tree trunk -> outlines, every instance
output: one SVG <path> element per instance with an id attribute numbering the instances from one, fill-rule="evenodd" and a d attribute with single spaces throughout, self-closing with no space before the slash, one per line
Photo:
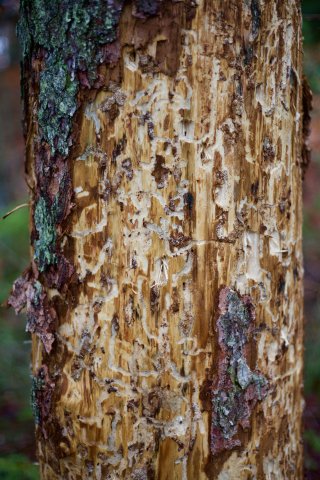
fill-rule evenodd
<path id="1" fill-rule="evenodd" d="M 295 479 L 302 479 L 301 410 L 302 361 L 303 349 L 301 223 L 302 131 L 301 16 L 298 1 L 227 0 L 205 1 L 117 0 L 35 1 L 22 0 L 19 30 L 23 45 L 23 81 L 28 182 L 32 192 L 32 265 L 16 283 L 9 301 L 18 311 L 26 305 L 28 320 L 27 329 L 33 333 L 33 382 L 32 399 L 36 422 L 38 452 L 42 479 Z"/>

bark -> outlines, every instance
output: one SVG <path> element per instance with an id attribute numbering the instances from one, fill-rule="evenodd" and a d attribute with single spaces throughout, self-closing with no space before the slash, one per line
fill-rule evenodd
<path id="1" fill-rule="evenodd" d="M 302 332 L 301 178 L 307 150 L 302 154 L 303 109 L 301 59 L 301 18 L 299 1 L 161 1 L 55 2 L 23 0 L 21 4 L 20 36 L 24 41 L 23 84 L 25 108 L 26 168 L 32 203 L 32 267 L 15 283 L 10 302 L 17 310 L 27 307 L 28 327 L 33 337 L 33 399 L 41 476 L 45 479 L 244 479 L 302 479 L 301 413 L 302 409 Z"/>

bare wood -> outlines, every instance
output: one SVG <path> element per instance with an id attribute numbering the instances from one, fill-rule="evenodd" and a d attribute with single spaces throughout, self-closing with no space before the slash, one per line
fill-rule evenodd
<path id="1" fill-rule="evenodd" d="M 43 479 L 229 479 L 302 479 L 301 417 L 302 341 L 301 175 L 302 123 L 301 24 L 299 2 L 199 1 L 188 18 L 181 3 L 166 3 L 155 17 L 140 19 L 132 16 L 132 5 L 125 6 L 119 23 L 120 60 L 104 70 L 104 86 L 81 96 L 81 108 L 77 114 L 77 141 L 68 156 L 75 206 L 61 230 L 59 248 L 75 270 L 69 284 L 50 288 L 48 268 L 36 278 L 46 286 L 45 312 L 54 307 L 50 317 L 56 330 L 33 335 L 33 373 L 40 381 L 35 401 L 49 405 L 37 428 L 40 467 Z M 33 140 L 37 136 L 34 113 L 36 105 L 36 93 L 28 106 L 28 166 L 30 184 L 36 183 Z"/>

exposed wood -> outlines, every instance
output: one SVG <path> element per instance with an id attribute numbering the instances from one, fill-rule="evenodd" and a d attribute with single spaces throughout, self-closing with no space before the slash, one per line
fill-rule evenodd
<path id="1" fill-rule="evenodd" d="M 197 6 L 187 2 L 159 2 L 151 13 L 127 2 L 120 16 L 117 41 L 109 45 L 106 64 L 99 68 L 100 82 L 93 84 L 80 69 L 78 108 L 72 123 L 72 145 L 67 153 L 53 154 L 49 139 L 39 141 L 37 121 L 39 72 L 47 60 L 38 53 L 25 69 L 27 139 L 27 167 L 34 205 L 33 241 L 36 256 L 30 273 L 16 284 L 11 302 L 18 309 L 26 302 L 29 315 L 28 329 L 33 332 L 33 374 L 39 460 L 43 479 L 258 479 L 302 479 L 301 413 L 302 347 L 301 168 L 302 132 L 301 16 L 298 1 L 199 1 Z M 49 236 L 45 246 L 39 243 L 45 234 Z M 53 214 L 54 198 L 58 198 L 57 212 Z M 50 200 L 39 200 L 49 191 Z M 52 173 L 46 177 L 45 165 Z"/>

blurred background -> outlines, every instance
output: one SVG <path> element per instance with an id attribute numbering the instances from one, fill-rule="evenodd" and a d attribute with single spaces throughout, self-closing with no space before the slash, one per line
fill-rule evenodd
<path id="1" fill-rule="evenodd" d="M 320 187 L 320 0 L 303 0 L 304 62 L 304 69 L 313 92 L 313 106 L 310 145 L 312 149 L 312 161 L 307 171 L 304 183 L 304 250 L 305 272 L 305 395 L 306 405 L 304 417 L 305 478 L 311 480 L 320 479 Z M 0 480 L 31 480 L 39 478 L 35 455 L 34 436 L 34 425 L 30 404 L 30 338 L 25 332 L 25 318 L 21 315 L 16 317 L 11 309 L 0 308 L 0 347 L 1 357 L 0 380 Z M 24 144 L 22 136 L 20 94 L 19 49 L 15 33 L 19 2 L 14 0 L 0 0 L 0 217 L 16 206 L 28 201 L 26 186 L 24 180 Z M 0 303 L 5 302 L 13 282 L 29 264 L 28 242 L 28 208 L 22 208 L 0 222 Z"/>

